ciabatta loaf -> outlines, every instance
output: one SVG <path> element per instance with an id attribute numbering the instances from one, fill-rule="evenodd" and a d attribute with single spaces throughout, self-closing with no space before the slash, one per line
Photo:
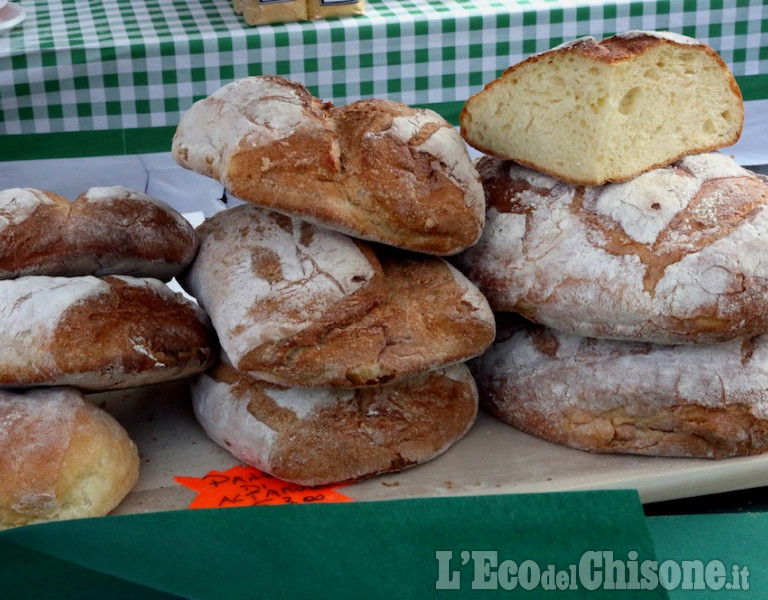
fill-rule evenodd
<path id="1" fill-rule="evenodd" d="M 768 450 L 768 335 L 716 344 L 661 345 L 596 339 L 572 335 L 529 323 L 508 327 L 501 319 L 499 339 L 488 352 L 470 364 L 480 390 L 481 404 L 497 417 L 519 429 L 554 442 L 588 451 L 686 457 L 718 458 L 761 453 Z"/>
<path id="2" fill-rule="evenodd" d="M 735 143 L 741 134 L 744 118 L 742 97 L 731 71 L 715 51 L 697 40 L 671 33 L 632 31 L 597 42 L 593 37 L 582 38 L 531 57 L 511 67 L 467 101 L 460 116 L 461 132 L 469 144 L 485 153 L 512 160 L 570 182 L 585 185 L 598 185 L 610 181 L 625 181 L 649 169 L 666 166 L 685 155 L 715 150 Z"/>
<path id="3" fill-rule="evenodd" d="M 120 424 L 107 413 L 89 402 L 78 392 L 70 388 L 47 388 L 20 394 L 0 390 L 0 529 L 49 521 L 102 516 L 114 509 L 136 484 L 139 473 L 139 457 L 136 447 Z"/>
<path id="4" fill-rule="evenodd" d="M 435 458 L 464 436 L 474 422 L 477 412 L 477 388 L 467 367 L 462 364 L 419 375 L 395 384 L 355 390 L 335 388 L 287 388 L 266 384 L 224 365 L 220 365 L 195 379 L 192 386 L 193 405 L 197 418 L 210 437 L 240 460 L 285 480 L 309 486 L 358 480 L 383 473 L 400 471 Z"/>
<path id="5" fill-rule="evenodd" d="M 660 343 L 717 342 L 768 332 L 768 312 L 763 309 L 768 292 L 768 181 L 742 168 L 723 153 L 688 156 L 670 167 L 650 171 L 628 182 L 594 187 L 575 186 L 507 161 L 486 157 L 479 162 L 488 200 L 488 225 L 480 242 L 457 257 L 457 266 L 482 290 L 495 310 L 518 312 L 530 319 L 566 332 L 592 337 L 638 340 Z"/>
<path id="6" fill-rule="evenodd" d="M 487 302 L 475 286 L 442 258 L 398 251 L 384 246 L 371 247 L 346 235 L 246 204 L 215 214 L 197 228 L 201 249 L 180 282 L 208 312 L 227 358 L 237 368 L 274 383 L 293 386 L 360 386 L 377 385 L 476 356 L 492 342 L 496 325 Z"/>
<path id="7" fill-rule="evenodd" d="M 236 80 L 191 107 L 181 119 L 172 144 L 172 154 L 182 166 L 219 180 L 232 195 L 260 206 L 307 220 L 357 237 L 429 254 L 450 255 L 474 243 L 482 231 L 484 217 L 482 191 L 466 146 L 455 128 L 433 111 L 413 108 L 391 101 L 371 99 L 336 108 L 312 96 L 302 85 L 272 75 Z"/>
<path id="8" fill-rule="evenodd" d="M 160 280 L 122 276 L 91 277 L 61 277 L 28 276 L 0 282 L 0 386 L 16 387 L 69 385 L 80 389 L 94 390 L 133 387 L 188 377 L 210 366 L 216 355 L 216 343 L 208 318 L 197 304 L 174 292 Z"/>
<path id="9" fill-rule="evenodd" d="M 52 192 L 18 188 L 0 191 L 0 278 L 5 279 L 28 275 L 67 276 L 94 275 L 131 275 L 169 280 L 187 266 L 195 254 L 197 243 L 193 226 L 170 206 L 155 198 L 123 187 L 90 188 L 74 201 L 70 201 Z"/>

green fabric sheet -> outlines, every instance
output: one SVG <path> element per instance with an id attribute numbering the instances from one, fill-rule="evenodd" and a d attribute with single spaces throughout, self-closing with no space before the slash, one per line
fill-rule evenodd
<path id="1" fill-rule="evenodd" d="M 659 562 L 671 560 L 681 565 L 683 561 L 700 561 L 705 565 L 711 561 L 718 561 L 724 565 L 722 587 L 718 589 L 705 585 L 703 589 L 683 589 L 682 585 L 669 591 L 669 597 L 674 600 L 687 598 L 727 600 L 733 598 L 768 598 L 768 513 L 760 512 L 662 516 L 648 518 L 648 526 L 654 539 Z M 739 574 L 735 578 L 734 571 Z"/>
<path id="2" fill-rule="evenodd" d="M 21 527 L 0 533 L 0 598 L 250 598 L 332 599 L 461 598 L 475 595 L 532 598 L 668 598 L 662 587 L 645 592 L 598 589 L 589 593 L 574 579 L 576 589 L 552 590 L 557 570 L 575 574 L 583 556 L 610 556 L 621 561 L 637 556 L 638 561 L 655 559 L 654 545 L 635 491 L 586 492 L 417 499 L 370 502 L 194 510 L 101 518 Z M 599 563 L 593 562 L 586 579 L 589 587 L 602 575 Z M 513 589 L 503 589 L 513 584 L 516 573 L 519 585 Z M 472 589 L 477 585 L 492 587 L 496 589 Z"/>

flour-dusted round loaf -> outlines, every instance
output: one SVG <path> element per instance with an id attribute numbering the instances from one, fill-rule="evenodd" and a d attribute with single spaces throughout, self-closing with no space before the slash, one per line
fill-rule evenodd
<path id="1" fill-rule="evenodd" d="M 590 37 L 577 39 L 515 64 L 479 92 L 468 99 L 460 116 L 461 132 L 469 144 L 485 153 L 512 160 L 573 183 L 596 186 L 609 181 L 624 181 L 650 169 L 668 165 L 687 154 L 712 151 L 735 143 L 741 134 L 744 118 L 743 99 L 733 76 L 720 56 L 710 47 L 694 39 L 667 32 L 631 31 L 598 42 Z"/>
<path id="2" fill-rule="evenodd" d="M 224 353 L 236 368 L 277 384 L 293 386 L 355 386 L 378 385 L 476 356 L 491 344 L 495 330 L 494 316 L 481 292 L 443 258 L 401 251 L 385 246 L 370 247 L 343 234 L 245 204 L 215 214 L 197 228 L 201 247 L 193 264 L 179 281 L 210 315 Z"/>
<path id="3" fill-rule="evenodd" d="M 716 342 L 768 332 L 768 311 L 764 310 L 768 289 L 768 181 L 736 165 L 730 157 L 718 152 L 689 156 L 666 168 L 652 170 L 628 182 L 587 188 L 568 184 L 505 160 L 485 157 L 479 162 L 488 201 L 488 225 L 480 242 L 457 258 L 458 267 L 483 290 L 494 310 L 518 312 L 532 320 L 565 332 L 593 337 L 649 341 L 659 343 Z"/>
<path id="4" fill-rule="evenodd" d="M 192 400 L 196 416 L 209 436 L 238 459 L 284 480 L 310 486 L 359 480 L 379 474 L 403 470 L 435 458 L 464 436 L 474 422 L 477 412 L 477 387 L 466 365 L 460 364 L 416 376 L 394 384 L 362 389 L 325 388 L 288 388 L 266 384 L 222 363 L 192 381 Z"/>
<path id="5" fill-rule="evenodd" d="M 562 333 L 533 323 L 519 323 L 509 327 L 501 319 L 499 340 L 481 357 L 470 364 L 476 378 L 482 406 L 497 417 L 519 429 L 557 443 L 584 450 L 608 453 L 628 453 L 661 456 L 716 458 L 762 453 L 768 450 L 768 335 L 715 344 L 664 345 L 589 338 Z"/>
<path id="6" fill-rule="evenodd" d="M 49 521 L 102 516 L 114 509 L 136 484 L 139 473 L 139 459 L 137 448 L 121 425 L 110 415 L 84 399 L 81 393 L 71 388 L 46 388 L 20 394 L 0 390 L 0 529 Z"/>
<path id="7" fill-rule="evenodd" d="M 210 366 L 216 355 L 216 341 L 207 316 L 198 305 L 156 279 L 121 276 L 92 277 L 69 277 L 27 276 L 0 282 L 0 385 L 14 387 L 68 385 L 82 389 L 93 390 L 133 387 L 188 377 Z"/>
<path id="8" fill-rule="evenodd" d="M 67 276 L 96 275 L 131 275 L 169 280 L 189 264 L 195 254 L 197 243 L 193 226 L 174 209 L 158 199 L 122 186 L 91 188 L 72 201 L 50 192 L 28 188 L 16 188 L 0 191 L 0 278 L 5 279 L 28 275 Z"/>
<path id="9" fill-rule="evenodd" d="M 482 232 L 484 213 L 482 189 L 466 146 L 456 129 L 435 112 L 381 99 L 362 100 L 337 108 L 312 96 L 302 85 L 273 75 L 237 79 L 191 107 L 181 119 L 173 140 L 172 153 L 179 165 L 219 180 L 232 195 L 266 208 L 308 220 L 357 237 L 429 254 L 450 255 L 474 243 Z"/>

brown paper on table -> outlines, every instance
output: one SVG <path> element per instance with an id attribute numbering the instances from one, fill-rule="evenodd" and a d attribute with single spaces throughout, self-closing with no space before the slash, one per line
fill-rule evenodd
<path id="1" fill-rule="evenodd" d="M 363 14 L 365 9 L 365 0 L 307 0 L 307 11 L 309 19 L 320 19 L 332 17 L 339 17 Z"/>
<path id="2" fill-rule="evenodd" d="M 303 20 L 308 18 L 306 0 L 233 0 L 235 14 L 242 14 L 247 24 L 256 25 Z"/>

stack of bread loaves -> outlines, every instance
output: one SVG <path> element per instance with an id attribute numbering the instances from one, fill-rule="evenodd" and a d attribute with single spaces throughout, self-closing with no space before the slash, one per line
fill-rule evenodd
<path id="1" fill-rule="evenodd" d="M 436 113 L 382 100 L 366 100 L 338 108 L 318 100 L 299 84 L 272 75 L 239 79 L 193 105 L 181 119 L 173 143 L 173 155 L 181 165 L 219 180 L 230 194 L 246 202 L 211 216 L 196 230 L 201 244 L 196 258 L 179 280 L 209 314 L 221 344 L 221 362 L 193 382 L 192 395 L 196 416 L 210 437 L 242 461 L 288 481 L 311 486 L 355 480 L 412 466 L 437 456 L 465 434 L 474 421 L 478 402 L 476 385 L 464 362 L 482 353 L 494 339 L 495 321 L 483 294 L 441 256 L 455 254 L 478 240 L 484 221 L 484 200 L 479 178 L 459 133 Z"/>
<path id="2" fill-rule="evenodd" d="M 164 282 L 177 274 L 192 260 L 198 246 L 195 231 L 174 209 L 149 196 L 118 187 L 90 189 L 72 202 L 52 192 L 17 188 L 0 191 L 0 383 L 5 389 L 0 395 L 0 528 L 48 520 L 103 515 L 115 507 L 137 482 L 139 463 L 137 449 L 125 431 L 110 415 L 88 402 L 82 392 L 134 387 L 187 377 L 209 367 L 216 353 L 215 340 L 207 316 L 194 302 L 172 291 Z"/>
<path id="3" fill-rule="evenodd" d="M 495 345 L 473 365 L 483 402 L 493 414 L 516 427 L 555 442 L 587 450 L 673 456 L 722 457 L 763 452 L 768 446 L 768 183 L 716 150 L 737 141 L 743 124 L 743 101 L 732 74 L 712 48 L 689 38 L 666 33 L 632 32 L 598 42 L 586 37 L 518 63 L 467 101 L 461 117 L 461 131 L 467 142 L 486 154 L 478 163 L 487 201 L 487 227 L 480 242 L 457 257 L 456 264 L 486 295 L 494 311 L 522 316 L 500 326 Z"/>

